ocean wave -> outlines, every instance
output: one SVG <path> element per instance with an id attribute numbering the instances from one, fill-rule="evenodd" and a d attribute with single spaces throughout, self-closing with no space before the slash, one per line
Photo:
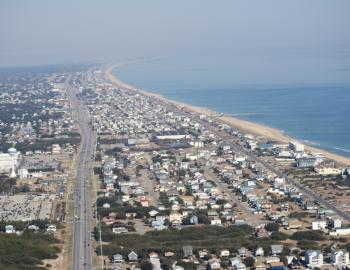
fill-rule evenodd
<path id="1" fill-rule="evenodd" d="M 348 149 L 342 148 L 336 147 L 333 148 L 344 152 L 350 153 L 350 149 Z"/>
<path id="2" fill-rule="evenodd" d="M 316 146 L 322 146 L 320 143 L 308 140 L 302 140 L 303 142 L 309 145 Z"/>
<path id="3" fill-rule="evenodd" d="M 265 113 L 258 113 L 252 112 L 248 112 L 246 113 L 232 113 L 226 114 L 224 115 L 233 116 L 245 116 L 260 115 L 265 115 Z"/>

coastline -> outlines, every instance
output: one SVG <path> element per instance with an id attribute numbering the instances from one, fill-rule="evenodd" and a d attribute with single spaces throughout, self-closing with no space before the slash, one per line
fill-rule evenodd
<path id="1" fill-rule="evenodd" d="M 292 138 L 285 134 L 281 131 L 275 128 L 268 127 L 261 124 L 240 119 L 230 116 L 223 116 L 218 119 L 222 122 L 239 130 L 243 132 L 252 134 L 256 136 L 263 136 L 269 139 L 277 141 L 283 143 L 287 143 L 291 141 L 298 141 L 305 145 L 305 149 L 311 152 L 324 154 L 327 158 L 335 160 L 338 164 L 345 165 L 350 165 L 350 158 L 336 154 L 330 152 L 322 149 L 311 146 L 300 141 Z M 123 65 L 123 63 L 119 63 L 121 64 L 109 65 L 102 69 L 106 79 L 112 84 L 119 88 L 121 88 L 132 91 L 136 91 L 146 96 L 152 97 L 164 102 L 173 104 L 177 106 L 184 107 L 194 112 L 207 115 L 219 114 L 219 113 L 209 109 L 168 99 L 161 95 L 155 93 L 144 91 L 122 81 L 116 77 L 113 73 L 113 69 L 117 68 Z"/>

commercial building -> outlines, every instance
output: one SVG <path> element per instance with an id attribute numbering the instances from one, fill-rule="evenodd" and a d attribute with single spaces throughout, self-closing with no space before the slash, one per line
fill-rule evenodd
<path id="1" fill-rule="evenodd" d="M 323 255 L 321 251 L 319 250 L 307 250 L 305 254 L 305 263 L 310 267 L 321 267 L 323 264 Z"/>
<path id="2" fill-rule="evenodd" d="M 340 266 L 345 266 L 349 265 L 349 252 L 345 250 L 333 250 L 331 256 L 331 262 L 333 265 Z"/>

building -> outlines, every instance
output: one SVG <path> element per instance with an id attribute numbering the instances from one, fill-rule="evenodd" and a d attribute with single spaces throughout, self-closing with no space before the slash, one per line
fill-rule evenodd
<path id="1" fill-rule="evenodd" d="M 304 145 L 299 143 L 295 141 L 291 141 L 289 144 L 290 149 L 291 149 L 296 152 L 304 152 Z"/>
<path id="2" fill-rule="evenodd" d="M 6 225 L 5 228 L 5 233 L 7 234 L 11 234 L 16 232 L 14 226 L 12 225 Z"/>
<path id="3" fill-rule="evenodd" d="M 315 166 L 317 161 L 315 157 L 301 157 L 296 160 L 297 162 L 297 167 L 302 168 L 313 167 Z"/>
<path id="4" fill-rule="evenodd" d="M 159 133 L 155 136 L 157 140 L 179 140 L 190 139 L 191 137 L 183 131 L 179 130 L 180 131 L 164 131 Z"/>
<path id="5" fill-rule="evenodd" d="M 337 175 L 341 174 L 341 169 L 332 167 L 320 167 L 315 169 L 316 172 L 322 175 Z"/>
<path id="6" fill-rule="evenodd" d="M 308 266 L 313 267 L 321 267 L 323 264 L 323 255 L 321 251 L 319 250 L 307 250 L 305 254 L 305 262 Z"/>
<path id="7" fill-rule="evenodd" d="M 132 251 L 128 254 L 128 260 L 131 261 L 137 261 L 138 260 L 138 256 L 136 252 Z"/>
<path id="8" fill-rule="evenodd" d="M 334 229 L 341 228 L 342 224 L 342 221 L 339 219 L 333 219 L 332 221 L 331 219 L 330 226 L 330 227 Z"/>
<path id="9" fill-rule="evenodd" d="M 333 265 L 340 266 L 340 267 L 343 266 L 349 265 L 349 252 L 345 250 L 336 250 L 336 249 L 332 251 L 331 258 L 331 262 Z"/>
<path id="10" fill-rule="evenodd" d="M 15 168 L 17 165 L 18 155 L 17 151 L 13 156 L 9 153 L 0 153 L 0 174 L 10 174 L 13 166 L 13 161 Z"/>
<path id="11" fill-rule="evenodd" d="M 325 230 L 327 226 L 327 222 L 324 220 L 320 220 L 322 221 L 313 221 L 312 224 L 312 230 Z"/>
<path id="12" fill-rule="evenodd" d="M 189 258 L 193 256 L 193 247 L 189 245 L 185 246 L 184 245 L 182 249 L 183 251 L 183 257 L 185 258 Z"/>
<path id="13" fill-rule="evenodd" d="M 62 152 L 62 150 L 59 144 L 52 144 L 52 153 L 53 155 L 57 154 L 61 154 Z"/>
<path id="14" fill-rule="evenodd" d="M 332 231 L 328 234 L 331 236 L 341 236 L 350 235 L 350 229 L 349 227 L 346 227 L 342 228 L 337 228 L 333 231 Z"/>

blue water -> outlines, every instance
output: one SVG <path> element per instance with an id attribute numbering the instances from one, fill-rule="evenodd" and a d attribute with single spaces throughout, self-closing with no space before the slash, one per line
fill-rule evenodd
<path id="1" fill-rule="evenodd" d="M 294 83 L 288 82 L 288 74 L 284 72 L 278 72 L 278 67 L 270 67 L 267 72 L 263 72 L 263 68 L 259 69 L 267 76 L 263 76 L 256 70 L 251 77 L 254 84 L 249 83 L 249 78 L 245 74 L 249 69 L 241 71 L 237 66 L 228 64 L 223 65 L 207 64 L 203 62 L 197 63 L 192 59 L 191 63 L 185 59 L 178 60 L 170 59 L 157 59 L 146 61 L 130 63 L 113 71 L 118 78 L 138 88 L 157 93 L 174 100 L 205 107 L 243 119 L 259 123 L 282 130 L 290 136 L 304 141 L 310 144 L 341 155 L 350 157 L 350 84 L 346 79 L 346 74 L 337 74 L 336 63 L 332 66 L 334 74 L 329 75 L 325 69 L 321 70 L 323 75 L 316 79 L 311 78 L 317 71 L 309 72 L 308 76 L 304 76 L 305 70 L 298 70 L 297 66 L 291 71 L 295 76 L 290 80 Z M 274 80 L 273 72 L 278 79 Z M 301 73 L 296 77 L 295 72 Z"/>

